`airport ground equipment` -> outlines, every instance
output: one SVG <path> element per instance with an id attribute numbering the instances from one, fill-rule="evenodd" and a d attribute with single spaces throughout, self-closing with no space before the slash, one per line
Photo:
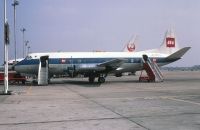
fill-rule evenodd
<path id="1" fill-rule="evenodd" d="M 8 78 L 9 84 L 21 83 L 20 82 L 23 84 L 25 84 L 26 80 L 26 78 L 27 77 L 23 76 L 15 71 L 9 71 L 8 74 Z M 0 72 L 0 82 L 3 82 L 4 80 L 4 72 Z"/>
<path id="2" fill-rule="evenodd" d="M 139 81 L 143 81 L 154 82 L 162 82 L 163 80 L 163 76 L 156 62 L 152 61 L 151 60 L 147 55 L 143 55 L 142 61 L 143 63 L 143 69 L 146 71 L 147 75 L 148 76 L 142 76 L 143 71 L 141 71 L 141 74 L 139 78 Z"/>
<path id="3" fill-rule="evenodd" d="M 41 56 L 40 59 L 38 73 L 38 85 L 48 85 L 48 81 L 49 77 L 48 78 L 49 72 L 48 73 L 49 69 L 49 57 L 47 56 Z"/>

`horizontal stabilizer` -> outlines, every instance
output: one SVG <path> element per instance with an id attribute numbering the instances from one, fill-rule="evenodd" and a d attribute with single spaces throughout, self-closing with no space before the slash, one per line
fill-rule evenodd
<path id="1" fill-rule="evenodd" d="M 185 47 L 183 48 L 168 56 L 166 59 L 178 59 L 182 57 L 191 47 Z"/>

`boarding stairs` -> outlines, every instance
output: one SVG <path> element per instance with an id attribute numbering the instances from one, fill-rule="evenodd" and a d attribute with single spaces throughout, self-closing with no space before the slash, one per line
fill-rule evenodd
<path id="1" fill-rule="evenodd" d="M 143 55 L 142 61 L 143 63 L 143 68 L 146 72 L 147 73 L 147 77 L 142 76 L 142 71 L 139 79 L 139 81 L 146 80 L 150 82 L 162 82 L 163 80 L 164 79 L 160 69 L 157 64 L 157 63 L 153 61 L 152 63 L 151 59 L 146 55 Z"/>
<path id="2" fill-rule="evenodd" d="M 49 67 L 49 59 L 48 61 L 49 57 L 47 56 L 41 56 L 40 59 L 38 73 L 38 85 L 47 85 L 48 83 L 49 75 L 48 77 L 49 73 L 48 71 Z"/>

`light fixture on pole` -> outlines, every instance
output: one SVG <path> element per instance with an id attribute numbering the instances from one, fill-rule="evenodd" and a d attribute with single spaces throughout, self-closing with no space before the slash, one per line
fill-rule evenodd
<path id="1" fill-rule="evenodd" d="M 16 6 L 20 4 L 19 3 L 17 0 L 14 0 L 13 4 L 12 5 L 14 8 L 14 46 L 15 60 L 15 64 L 16 62 L 17 53 L 16 44 Z"/>

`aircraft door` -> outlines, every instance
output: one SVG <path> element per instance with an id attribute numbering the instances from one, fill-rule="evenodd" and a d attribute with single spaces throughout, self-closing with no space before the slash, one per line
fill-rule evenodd
<path id="1" fill-rule="evenodd" d="M 48 84 L 48 80 L 49 76 L 48 77 L 49 73 L 49 56 L 41 56 L 40 59 L 38 73 L 38 85 L 47 85 Z"/>
<path id="2" fill-rule="evenodd" d="M 70 77 L 75 77 L 76 75 L 75 71 L 76 73 L 76 66 L 74 65 L 70 65 L 72 66 L 68 67 L 68 73 Z"/>
<path id="3" fill-rule="evenodd" d="M 73 78 L 74 77 L 77 75 L 76 70 L 76 65 L 74 64 L 74 60 L 71 55 L 71 58 L 69 62 L 70 64 L 70 66 L 68 66 L 68 72 L 69 76 Z"/>

